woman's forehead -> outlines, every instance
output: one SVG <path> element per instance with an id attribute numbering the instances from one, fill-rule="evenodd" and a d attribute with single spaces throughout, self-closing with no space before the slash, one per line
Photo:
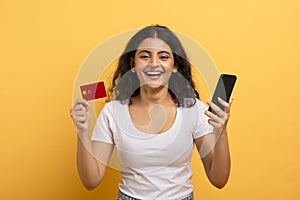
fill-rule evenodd
<path id="1" fill-rule="evenodd" d="M 162 50 L 170 52 L 172 52 L 172 51 L 169 45 L 162 40 L 158 38 L 147 38 L 143 40 L 139 45 L 137 50 L 141 50 L 145 49 L 150 50 L 157 50 L 161 51 Z"/>

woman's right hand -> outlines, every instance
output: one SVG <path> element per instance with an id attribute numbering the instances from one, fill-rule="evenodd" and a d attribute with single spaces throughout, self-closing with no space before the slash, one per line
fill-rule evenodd
<path id="1" fill-rule="evenodd" d="M 89 107 L 89 105 L 87 101 L 83 99 L 77 99 L 75 103 L 71 109 L 70 110 L 70 114 L 79 135 L 85 134 L 88 135 L 89 131 L 89 127 L 91 119 L 91 111 Z"/>

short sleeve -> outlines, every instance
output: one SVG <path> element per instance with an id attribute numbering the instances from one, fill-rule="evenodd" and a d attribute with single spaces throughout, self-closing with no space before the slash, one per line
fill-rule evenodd
<path id="1" fill-rule="evenodd" d="M 113 118 L 110 111 L 111 111 L 111 103 L 106 103 L 101 112 L 95 124 L 91 139 L 94 141 L 99 141 L 107 143 L 114 144 L 113 137 L 112 129 L 111 127 L 113 124 Z"/>
<path id="2" fill-rule="evenodd" d="M 193 138 L 196 139 L 208 134 L 212 133 L 213 131 L 213 126 L 211 126 L 208 122 L 209 117 L 207 117 L 204 113 L 205 110 L 207 110 L 206 105 L 205 107 L 204 103 L 197 99 L 196 104 L 198 118 L 197 122 L 196 127 L 193 132 Z"/>

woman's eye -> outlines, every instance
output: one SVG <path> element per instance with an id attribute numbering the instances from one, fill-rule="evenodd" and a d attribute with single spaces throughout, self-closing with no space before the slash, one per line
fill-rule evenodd
<path id="1" fill-rule="evenodd" d="M 170 58 L 169 56 L 161 56 L 159 57 L 163 60 L 166 60 Z"/>
<path id="2" fill-rule="evenodd" d="M 142 59 L 146 59 L 150 57 L 151 56 L 145 55 L 141 55 L 140 58 Z"/>

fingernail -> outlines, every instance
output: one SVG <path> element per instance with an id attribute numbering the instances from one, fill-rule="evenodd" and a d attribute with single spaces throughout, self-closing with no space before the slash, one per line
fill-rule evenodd
<path id="1" fill-rule="evenodd" d="M 206 100 L 206 103 L 209 104 L 209 100 Z"/>

